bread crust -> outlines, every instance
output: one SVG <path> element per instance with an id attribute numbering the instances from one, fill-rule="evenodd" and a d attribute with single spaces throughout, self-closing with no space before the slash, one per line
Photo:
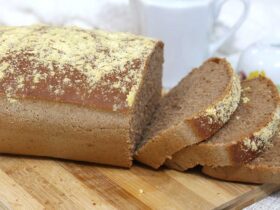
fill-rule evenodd
<path id="1" fill-rule="evenodd" d="M 180 171 L 184 171 L 197 165 L 204 165 L 211 166 L 215 167 L 220 166 L 239 165 L 243 163 L 247 163 L 258 156 L 270 142 L 269 140 L 274 136 L 278 129 L 278 126 L 280 122 L 280 103 L 279 94 L 274 84 L 270 80 L 266 79 L 268 84 L 271 88 L 272 93 L 275 97 L 276 102 L 279 106 L 276 106 L 275 110 L 271 115 L 270 120 L 266 121 L 259 125 L 255 132 L 249 136 L 242 137 L 240 141 L 226 144 L 221 143 L 212 145 L 204 143 L 191 146 L 183 149 L 172 156 L 172 159 L 167 160 L 165 164 L 167 167 L 175 169 Z"/>
<path id="2" fill-rule="evenodd" d="M 225 59 L 213 58 L 206 61 L 207 62 L 222 62 L 226 67 L 228 74 L 231 79 L 221 96 L 204 110 L 190 118 L 161 132 L 156 136 L 150 140 L 136 151 L 135 158 L 139 161 L 148 165 L 157 170 L 164 163 L 166 159 L 170 159 L 172 155 L 187 146 L 203 141 L 211 136 L 223 126 L 229 119 L 231 115 L 236 109 L 240 100 L 241 90 L 240 82 L 238 78 L 235 74 L 230 64 Z"/>
<path id="3" fill-rule="evenodd" d="M 142 80 L 143 73 L 147 67 L 147 63 L 156 45 L 162 48 L 162 43 L 156 40 L 151 39 L 124 33 L 110 33 L 98 30 L 84 30 L 73 27 L 59 27 L 39 25 L 18 27 L 6 26 L 0 26 L 0 93 L 13 100 L 17 98 L 33 98 L 75 104 L 110 111 L 129 112 L 134 104 L 134 100 Z"/>
<path id="4" fill-rule="evenodd" d="M 17 154 L 54 157 L 59 158 L 101 163 L 125 167 L 130 167 L 132 164 L 132 147 L 129 135 L 129 115 L 121 113 L 108 113 L 101 110 L 94 110 L 75 105 L 36 100 L 19 100 L 11 104 L 5 97 L 0 97 L 0 152 L 7 154 Z"/>

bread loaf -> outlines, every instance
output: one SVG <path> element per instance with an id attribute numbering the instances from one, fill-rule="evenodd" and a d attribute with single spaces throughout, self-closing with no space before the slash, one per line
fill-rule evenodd
<path id="1" fill-rule="evenodd" d="M 241 91 L 240 82 L 229 63 L 224 59 L 216 58 L 212 58 L 203 63 L 200 67 L 195 69 L 188 75 L 161 100 L 160 105 L 155 114 L 150 125 L 146 130 L 144 134 L 144 140 L 140 143 L 135 156 L 137 160 L 154 168 L 158 168 L 169 158 L 176 152 L 188 145 L 194 144 L 202 141 L 210 137 L 222 127 L 229 119 L 231 115 L 237 108 L 240 98 Z"/>
<path id="2" fill-rule="evenodd" d="M 109 33 L 98 30 L 94 31 L 84 30 L 77 28 L 67 28 L 44 26 L 39 25 L 26 27 L 0 27 L 0 152 L 5 153 L 46 156 L 94 162 L 125 167 L 130 167 L 132 163 L 132 155 L 136 145 L 140 141 L 142 130 L 150 120 L 153 112 L 160 99 L 163 56 L 163 42 L 123 33 Z"/>
<path id="3" fill-rule="evenodd" d="M 244 164 L 254 159 L 263 151 L 266 146 L 270 144 L 270 139 L 273 137 L 277 130 L 280 122 L 280 103 L 279 94 L 275 85 L 267 78 L 260 77 L 255 79 L 243 81 L 242 84 L 242 94 L 240 104 L 232 116 L 228 123 L 213 136 L 205 142 L 187 147 L 178 152 L 169 160 L 165 163 L 168 167 L 183 171 L 198 165 L 204 165 L 216 167 L 219 166 L 230 166 Z"/>

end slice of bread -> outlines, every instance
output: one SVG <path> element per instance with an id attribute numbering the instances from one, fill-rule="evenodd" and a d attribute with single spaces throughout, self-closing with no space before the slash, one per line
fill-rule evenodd
<path id="1" fill-rule="evenodd" d="M 202 141 L 210 137 L 222 127 L 229 119 L 232 114 L 236 109 L 240 100 L 241 90 L 240 82 L 229 63 L 224 59 L 216 58 L 212 58 L 203 63 L 200 67 L 195 69 L 188 75 L 175 87 L 167 94 L 163 97 L 150 125 L 145 132 L 143 140 L 136 151 L 135 158 L 139 161 L 156 169 L 160 167 L 163 163 L 175 153 L 185 147 Z"/>
<path id="2" fill-rule="evenodd" d="M 264 149 L 269 144 L 271 139 L 277 131 L 280 120 L 280 111 L 279 94 L 275 85 L 267 78 L 260 77 L 255 79 L 249 80 L 242 82 L 242 95 L 240 105 L 232 116 L 228 123 L 212 137 L 206 141 L 199 144 L 187 147 L 176 153 L 172 158 L 166 162 L 166 165 L 171 168 L 183 171 L 198 165 L 206 165 L 215 167 L 220 166 L 226 166 L 239 165 L 250 161 L 257 157 Z"/>
<path id="3" fill-rule="evenodd" d="M 203 167 L 202 172 L 212 177 L 224 180 L 241 182 L 252 183 L 280 183 L 280 131 L 272 138 L 272 145 L 266 149 L 267 150 L 258 157 L 251 162 L 247 164 L 239 166 L 234 166 L 218 167 L 214 168 L 207 166 Z"/>

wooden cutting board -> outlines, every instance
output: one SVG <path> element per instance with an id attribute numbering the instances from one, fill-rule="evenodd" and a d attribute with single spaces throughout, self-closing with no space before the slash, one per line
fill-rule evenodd
<path id="1" fill-rule="evenodd" d="M 161 209 L 206 209 L 241 208 L 252 203 L 257 200 L 266 196 L 275 190 L 280 189 L 280 185 L 249 185 L 225 182 L 212 179 L 200 174 L 198 171 L 192 171 L 188 173 L 183 173 L 165 169 L 158 171 L 151 170 L 143 166 L 136 165 L 130 170 L 108 167 L 97 166 L 92 164 L 78 163 L 64 161 L 45 159 L 38 159 L 9 156 L 0 156 L 0 209 L 26 209 L 24 210 L 55 209 L 79 210 L 86 209 Z"/>

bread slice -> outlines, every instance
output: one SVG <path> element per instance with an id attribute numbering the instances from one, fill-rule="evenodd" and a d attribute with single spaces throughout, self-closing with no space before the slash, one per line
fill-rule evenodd
<path id="1" fill-rule="evenodd" d="M 84 30 L 77 28 L 42 26 L 11 27 L 0 26 L 0 153 L 46 156 L 85 161 L 128 167 L 132 166 L 132 157 L 137 143 L 139 143 L 143 128 L 147 125 L 161 97 L 161 85 L 163 54 L 163 43 L 156 40 L 124 33 L 110 33 L 98 30 Z"/>
<path id="2" fill-rule="evenodd" d="M 224 59 L 212 58 L 205 62 L 200 67 L 195 69 L 188 75 L 162 99 L 161 103 L 154 116 L 150 125 L 145 132 L 144 139 L 136 152 L 135 157 L 137 160 L 154 168 L 159 168 L 165 161 L 169 157 L 173 154 L 186 146 L 200 142 L 211 136 L 228 121 L 231 115 L 237 108 L 241 93 L 240 81 L 232 69 L 231 65 Z"/>
<path id="3" fill-rule="evenodd" d="M 165 163 L 168 167 L 183 171 L 197 165 L 220 166 L 237 165 L 248 162 L 258 156 L 258 155 L 270 141 L 269 140 L 276 133 L 280 119 L 280 113 L 279 94 L 275 85 L 267 78 L 260 77 L 255 79 L 244 81 L 242 83 L 242 94 L 241 101 L 239 106 L 227 124 L 215 134 L 215 135 L 205 142 L 185 148 L 175 154 L 172 158 Z"/>
<path id="4" fill-rule="evenodd" d="M 233 181 L 252 183 L 280 183 L 280 131 L 272 138 L 272 145 L 267 148 L 265 152 L 251 162 L 247 164 L 239 166 L 231 166 L 219 167 L 213 168 L 208 166 L 204 166 L 202 171 L 209 176 L 224 180 Z"/>

